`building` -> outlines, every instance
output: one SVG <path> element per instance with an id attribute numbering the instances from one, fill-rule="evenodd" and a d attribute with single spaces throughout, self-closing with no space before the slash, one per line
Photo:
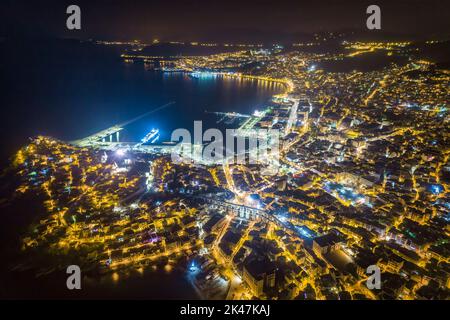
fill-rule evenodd
<path id="1" fill-rule="evenodd" d="M 343 239 L 333 232 L 330 233 L 319 237 L 314 238 L 313 243 L 313 249 L 316 254 L 320 256 L 324 255 L 325 254 L 330 253 L 340 248 L 340 244 L 343 240 Z"/>
<path id="2" fill-rule="evenodd" d="M 260 297 L 263 293 L 265 288 L 271 288 L 275 287 L 276 267 L 274 263 L 267 259 L 255 259 L 245 264 L 243 270 L 243 279 L 251 289 L 253 296 Z"/>
<path id="3" fill-rule="evenodd" d="M 225 218 L 223 215 L 219 214 L 214 214 L 203 226 L 203 230 L 208 233 L 217 231 L 223 224 L 225 222 Z"/>

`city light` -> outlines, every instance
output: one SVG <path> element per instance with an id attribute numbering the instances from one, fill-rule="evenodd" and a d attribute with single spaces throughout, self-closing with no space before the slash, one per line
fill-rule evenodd
<path id="1" fill-rule="evenodd" d="M 331 34 L 317 34 L 311 40 L 284 46 L 270 46 L 209 43 L 193 41 L 169 42 L 168 46 L 211 53 L 162 55 L 149 52 L 166 44 L 158 41 L 147 46 L 137 42 L 95 41 L 94 46 L 128 46 L 117 63 L 129 72 L 152 70 L 146 80 L 153 81 L 153 72 L 163 77 L 162 85 L 169 86 L 174 78 L 190 88 L 220 88 L 220 82 L 239 84 L 239 91 L 257 86 L 271 93 L 263 102 L 247 106 L 247 111 L 212 109 L 206 97 L 201 106 L 218 126 L 233 126 L 233 143 L 240 138 L 247 144 L 275 130 L 280 137 L 256 141 L 268 144 L 267 152 L 249 147 L 220 161 L 203 161 L 201 151 L 210 145 L 203 141 L 204 133 L 199 121 L 194 122 L 194 133 L 189 142 L 159 141 L 163 135 L 148 118 L 149 112 L 76 141 L 65 142 L 53 137 L 36 136 L 16 152 L 8 172 L 15 175 L 17 187 L 4 204 L 16 205 L 24 199 L 43 212 L 21 234 L 21 255 L 33 257 L 40 252 L 57 257 L 58 263 L 78 261 L 93 274 L 105 275 L 118 286 L 137 270 L 139 276 L 161 272 L 168 277 L 182 276 L 201 299 L 315 299 L 319 300 L 370 299 L 431 299 L 448 297 L 448 244 L 449 200 L 448 103 L 449 72 L 417 55 L 427 43 L 354 41 Z M 367 266 L 376 265 L 384 278 L 382 289 L 371 290 L 366 287 Z M 356 62 L 376 56 L 385 62 L 385 66 L 360 68 Z M 47 270 L 38 259 L 28 259 L 38 274 Z M 147 130 L 134 141 L 125 141 L 136 128 Z M 188 115 L 179 108 L 166 112 L 181 119 Z M 324 50 L 331 38 L 339 50 Z M 231 101 L 240 98 L 231 90 L 224 95 Z M 187 161 L 176 162 L 174 155 L 187 156 Z M 258 161 L 249 161 L 255 153 L 260 157 Z M 223 46 L 233 50 L 214 50 Z M 173 106 L 172 102 L 155 109 Z M 59 272 L 59 264 L 50 269 Z"/>
<path id="2" fill-rule="evenodd" d="M 117 149 L 119 150 L 116 150 L 115 154 L 117 155 L 115 156 L 121 157 L 125 156 L 126 152 L 126 150 L 122 149 Z"/>

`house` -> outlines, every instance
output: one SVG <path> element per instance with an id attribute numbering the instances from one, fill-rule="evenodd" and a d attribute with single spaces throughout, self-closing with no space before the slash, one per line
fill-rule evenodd
<path id="1" fill-rule="evenodd" d="M 338 234 L 334 232 L 330 232 L 330 233 L 325 235 L 314 238 L 313 243 L 313 249 L 316 254 L 320 256 L 334 251 L 339 249 L 340 247 L 340 243 L 344 241 L 343 240 Z"/>
<path id="2" fill-rule="evenodd" d="M 271 288 L 275 286 L 276 267 L 275 264 L 268 259 L 254 259 L 244 265 L 243 274 L 243 278 L 244 280 L 250 288 L 254 296 L 259 297 L 262 295 L 265 288 Z"/>

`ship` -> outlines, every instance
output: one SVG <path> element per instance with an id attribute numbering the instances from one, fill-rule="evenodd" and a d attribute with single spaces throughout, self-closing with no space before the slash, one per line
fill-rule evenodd
<path id="1" fill-rule="evenodd" d="M 200 78 L 200 74 L 197 72 L 193 72 L 189 74 L 190 77 L 195 79 L 199 79 Z"/>
<path id="2" fill-rule="evenodd" d="M 189 75 L 191 78 L 198 79 L 208 77 L 212 77 L 217 76 L 217 73 L 208 71 L 192 71 L 194 72 L 190 72 Z"/>
<path id="3" fill-rule="evenodd" d="M 157 129 L 152 129 L 148 134 L 141 139 L 141 144 L 144 144 L 150 141 L 150 143 L 152 143 L 156 142 L 159 138 L 159 130 Z"/>

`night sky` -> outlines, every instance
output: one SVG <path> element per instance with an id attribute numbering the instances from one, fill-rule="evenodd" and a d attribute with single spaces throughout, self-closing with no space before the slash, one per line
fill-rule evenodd
<path id="1" fill-rule="evenodd" d="M 124 40 L 139 39 L 143 41 L 150 41 L 155 38 L 163 40 L 178 40 L 255 41 L 299 38 L 302 34 L 326 31 L 340 31 L 353 30 L 357 32 L 368 32 L 365 25 L 367 16 L 365 12 L 368 5 L 377 3 L 382 9 L 382 32 L 413 36 L 428 36 L 445 37 L 449 35 L 450 15 L 450 2 L 445 0 L 396 0 L 382 1 L 350 0 L 306 1 L 228 0 L 224 1 L 206 0 L 185 0 L 111 1 L 80 0 L 40 1 L 2 0 L 0 14 L 0 36 L 54 36 L 87 39 Z M 68 31 L 65 27 L 66 15 L 65 10 L 69 4 L 76 4 L 81 7 L 82 17 L 82 31 Z"/>

